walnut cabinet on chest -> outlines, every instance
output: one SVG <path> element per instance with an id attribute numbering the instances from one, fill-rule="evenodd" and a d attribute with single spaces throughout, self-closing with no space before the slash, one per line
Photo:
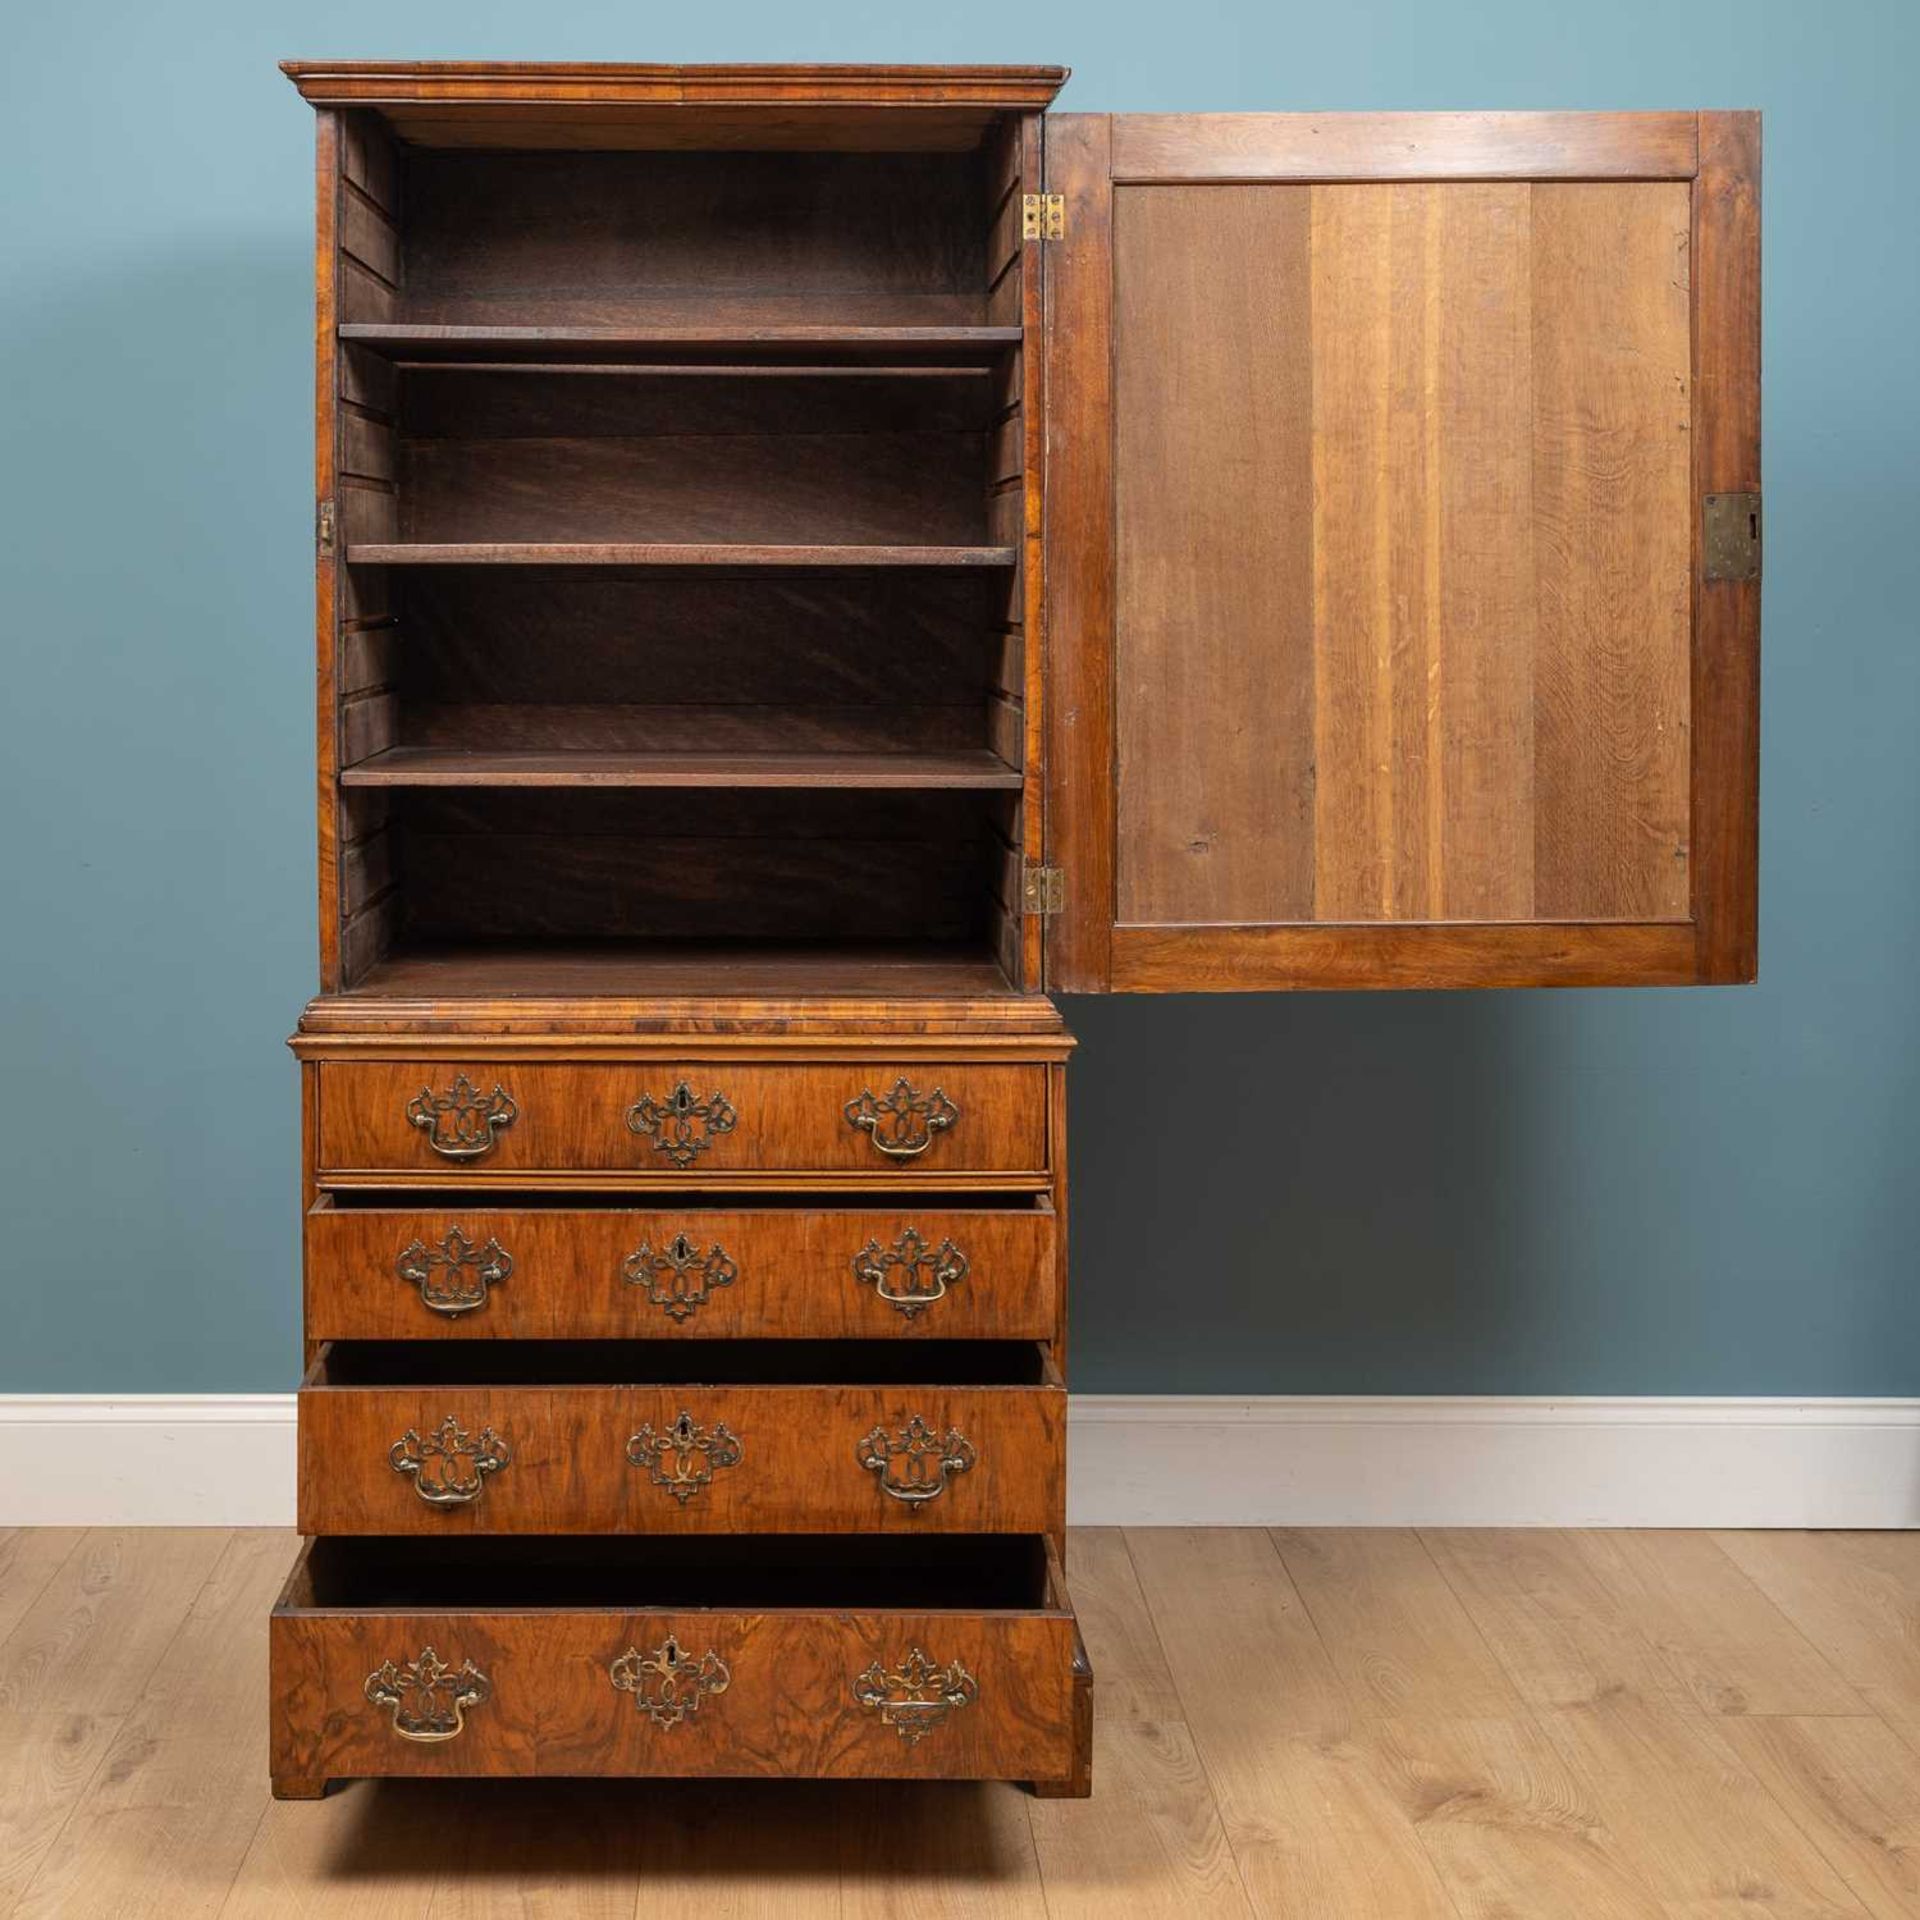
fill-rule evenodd
<path id="1" fill-rule="evenodd" d="M 318 117 L 317 504 L 320 993 L 301 1018 L 307 1367 L 298 1412 L 302 1558 L 272 1619 L 272 1773 L 287 1797 L 361 1775 L 697 1774 L 1015 1778 L 1055 1795 L 1088 1791 L 1092 1714 L 1064 1541 L 1066 1034 L 1047 990 L 1679 984 L 1747 980 L 1754 971 L 1759 545 L 1757 120 L 1748 114 L 1054 115 L 1060 69 L 289 64 Z"/>

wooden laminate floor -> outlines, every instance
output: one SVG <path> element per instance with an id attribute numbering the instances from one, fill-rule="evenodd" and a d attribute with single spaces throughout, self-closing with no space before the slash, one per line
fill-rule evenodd
<path id="1" fill-rule="evenodd" d="M 270 1803 L 264 1761 L 265 1615 L 295 1546 L 284 1532 L 0 1532 L 0 1916 L 296 1916 L 452 1920 L 484 1915 L 853 1917 L 1389 1916 L 1396 1920 L 1920 1914 L 1920 1535 L 1210 1530 L 1077 1533 L 1069 1575 L 1097 1673 L 1096 1798 L 1042 1802 L 1006 1786 L 353 1784 L 320 1803 Z"/>

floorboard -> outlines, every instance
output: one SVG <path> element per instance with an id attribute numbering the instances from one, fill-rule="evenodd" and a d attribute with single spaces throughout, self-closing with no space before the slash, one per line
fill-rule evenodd
<path id="1" fill-rule="evenodd" d="M 82 1529 L 25 1528 L 0 1530 L 0 1647 L 4 1644 L 16 1626 L 75 1551 L 84 1535 Z"/>
<path id="2" fill-rule="evenodd" d="M 1679 1920 L 1749 1920 L 1757 1913 L 1797 1920 L 1837 1920 L 1866 1912 L 1811 1837 L 1738 1758 L 1708 1717 L 1626 1697 L 1544 1715 L 1545 1728 L 1570 1767 L 1593 1794 L 1601 1817 L 1620 1840 L 1667 1913 Z"/>
<path id="3" fill-rule="evenodd" d="M 1457 1911 L 1413 1828 L 1377 1774 L 1368 1746 L 1354 1738 L 1354 1715 L 1338 1674 L 1270 1536 L 1260 1530 L 1151 1530 L 1130 1532 L 1129 1544 L 1177 1692 L 1209 1779 L 1248 1899 L 1258 1915 L 1389 1914 L 1411 1920 L 1454 1920 Z"/>
<path id="4" fill-rule="evenodd" d="M 1363 1719 L 1422 1717 L 1507 1719 L 1522 1711 L 1521 1700 L 1486 1642 L 1416 1534 L 1406 1529 L 1278 1530 L 1274 1542 L 1343 1683 L 1353 1710 Z"/>
<path id="5" fill-rule="evenodd" d="M 1576 1707 L 1623 1695 L 1676 1706 L 1685 1705 L 1686 1691 L 1659 1653 L 1645 1622 L 1620 1600 L 1625 1584 L 1609 1578 L 1606 1563 L 1613 1550 L 1603 1535 L 1596 1550 L 1576 1533 L 1542 1530 L 1458 1529 L 1425 1533 L 1424 1543 L 1524 1699 L 1534 1709 Z"/>
<path id="6" fill-rule="evenodd" d="M 103 1530 L 86 1533 L 23 1612 L 0 1648 L 0 1917 L 13 1915 L 127 1722 L 232 1536 L 216 1530 Z M 264 1720 L 264 1661 L 256 1681 L 257 1718 Z"/>
<path id="7" fill-rule="evenodd" d="M 1877 1920 L 1907 1920 L 1920 1912 L 1920 1758 L 1885 1721 L 1872 1716 L 1750 1717 L 1728 1723 L 1724 1733 L 1754 1774 L 1795 1818 Z"/>
<path id="8" fill-rule="evenodd" d="M 1702 1710 L 1718 1715 L 1858 1715 L 1866 1705 L 1826 1656 L 1707 1535 L 1695 1532 L 1633 1531 L 1603 1536 L 1634 1583 L 1622 1603 L 1642 1620 L 1673 1671 Z"/>
<path id="9" fill-rule="evenodd" d="M 1091 1800 L 1033 1800 L 1029 1810 L 1051 1920 L 1106 1920 L 1123 1907 L 1130 1920 L 1231 1920 L 1251 1913 L 1205 1770 L 1199 1758 L 1123 1533 L 1113 1529 L 1080 1531 L 1073 1538 L 1068 1582 L 1096 1678 L 1094 1773 L 1098 1788 Z"/>
<path id="10" fill-rule="evenodd" d="M 15 1920 L 61 1920 L 61 1916 L 111 1912 L 120 1920 L 216 1916 L 261 1818 L 259 1783 L 266 1764 L 266 1726 L 260 1707 L 260 1680 L 266 1666 L 266 1619 L 293 1555 L 292 1539 L 263 1531 L 233 1534 L 65 1823 L 18 1903 Z"/>
<path id="11" fill-rule="evenodd" d="M 1070 1545 L 1071 1584 L 1096 1673 L 1095 1797 L 1037 1801 L 1013 1785 L 672 1782 L 355 1782 L 319 1802 L 273 1803 L 264 1774 L 265 1615 L 296 1543 L 285 1532 L 0 1531 L 0 1920 L 477 1920 L 550 1914 L 599 1920 L 1010 1920 L 1732 1920 L 1920 1917 L 1920 1535 L 1219 1529 L 1079 1532 Z"/>
<path id="12" fill-rule="evenodd" d="M 1920 1535 L 1905 1533 L 1746 1532 L 1715 1535 L 1720 1545 L 1878 1713 L 1920 1751 Z"/>

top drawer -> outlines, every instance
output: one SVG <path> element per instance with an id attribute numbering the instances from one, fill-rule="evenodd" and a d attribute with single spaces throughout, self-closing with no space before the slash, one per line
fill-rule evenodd
<path id="1" fill-rule="evenodd" d="M 344 1184 L 506 1177 L 516 1184 L 617 1179 L 619 1183 L 709 1185 L 779 1175 L 806 1175 L 825 1184 L 910 1180 L 927 1185 L 1005 1175 L 1012 1184 L 1043 1182 L 1047 1172 L 1047 1069 L 1044 1065 L 831 1063 L 650 1062 L 563 1065 L 437 1061 L 319 1063 L 317 1172 L 323 1183 Z"/>

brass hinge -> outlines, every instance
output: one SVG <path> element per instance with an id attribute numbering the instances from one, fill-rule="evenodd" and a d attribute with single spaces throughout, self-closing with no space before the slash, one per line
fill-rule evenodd
<path id="1" fill-rule="evenodd" d="M 335 551 L 336 539 L 336 507 L 333 499 L 325 499 L 318 502 L 316 513 L 316 542 L 318 552 L 322 555 L 330 555 Z"/>
<path id="2" fill-rule="evenodd" d="M 1023 868 L 1022 885 L 1022 905 L 1024 913 L 1030 915 L 1055 915 L 1064 910 L 1064 872 L 1058 867 L 1028 865 Z"/>
<path id="3" fill-rule="evenodd" d="M 1703 513 L 1703 568 L 1708 581 L 1746 581 L 1760 578 L 1762 557 L 1762 494 L 1752 492 L 1705 495 Z"/>
<path id="4" fill-rule="evenodd" d="M 1022 238 L 1028 240 L 1057 240 L 1064 236 L 1065 217 L 1064 196 L 1060 194 L 1025 193 L 1022 204 Z"/>

